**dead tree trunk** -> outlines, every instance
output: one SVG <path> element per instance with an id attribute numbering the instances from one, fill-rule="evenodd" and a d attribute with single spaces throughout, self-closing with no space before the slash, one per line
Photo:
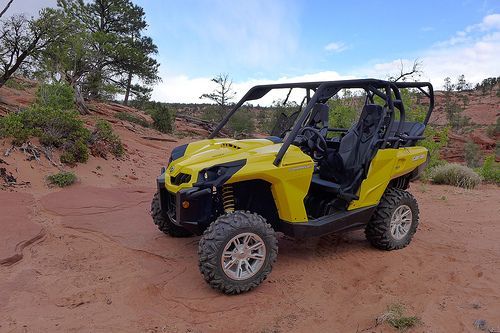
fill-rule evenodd
<path id="1" fill-rule="evenodd" d="M 90 114 L 90 112 L 86 104 L 83 96 L 81 92 L 81 87 L 78 85 L 76 85 L 75 88 L 75 101 L 76 107 L 79 113 L 83 115 Z"/>
<path id="2" fill-rule="evenodd" d="M 124 105 L 127 106 L 128 104 L 130 93 L 131 88 L 132 76 L 133 76 L 131 72 L 128 75 L 126 90 L 124 100 Z"/>

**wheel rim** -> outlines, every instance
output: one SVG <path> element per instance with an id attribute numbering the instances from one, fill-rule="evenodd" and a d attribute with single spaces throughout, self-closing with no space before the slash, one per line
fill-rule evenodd
<path id="1" fill-rule="evenodd" d="M 392 237 L 397 240 L 400 240 L 406 236 L 409 232 L 411 228 L 412 222 L 412 212 L 410 207 L 406 205 L 401 205 L 393 212 L 390 225 L 391 233 Z"/>
<path id="2" fill-rule="evenodd" d="M 225 274 L 230 278 L 234 280 L 246 280 L 258 273 L 264 264 L 266 256 L 266 247 L 264 242 L 261 237 L 253 233 L 241 233 L 231 239 L 224 248 L 221 260 L 222 268 Z"/>

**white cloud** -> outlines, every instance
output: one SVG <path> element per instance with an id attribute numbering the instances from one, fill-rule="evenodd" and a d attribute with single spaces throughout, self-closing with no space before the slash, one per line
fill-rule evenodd
<path id="1" fill-rule="evenodd" d="M 332 42 L 328 44 L 327 44 L 324 49 L 327 51 L 338 53 L 339 53 L 348 49 L 348 47 L 345 43 L 341 42 Z"/>
<path id="2" fill-rule="evenodd" d="M 422 79 L 430 81 L 438 88 L 442 87 L 444 78 L 449 77 L 453 79 L 464 73 L 466 80 L 476 83 L 485 78 L 500 75 L 500 14 L 494 14 L 484 17 L 480 23 L 466 27 L 463 31 L 458 32 L 447 40 L 437 43 L 430 48 L 415 54 L 423 64 L 423 72 Z M 400 67 L 401 60 L 394 60 L 383 63 L 378 63 L 371 67 L 358 69 L 354 74 L 368 76 L 385 77 L 389 74 L 397 73 Z M 405 68 L 411 68 L 414 59 L 402 59 Z"/>
<path id="3" fill-rule="evenodd" d="M 481 23 L 469 26 L 464 30 L 468 33 L 472 32 L 476 30 L 482 31 L 486 31 L 494 29 L 499 30 L 500 28 L 500 14 L 492 14 L 484 17 Z"/>
<path id="4" fill-rule="evenodd" d="M 208 77 L 192 78 L 182 75 L 171 77 L 167 76 L 163 83 L 154 90 L 152 98 L 156 100 L 168 102 L 195 103 L 209 102 L 210 101 L 198 99 L 202 94 L 212 91 L 215 87 Z M 326 71 L 322 72 L 289 77 L 284 76 L 274 80 L 262 79 L 251 79 L 241 82 L 234 82 L 232 87 L 236 93 L 234 101 L 236 101 L 240 98 L 252 87 L 256 85 L 289 82 L 309 82 L 348 79 L 355 78 L 351 75 L 342 75 L 334 71 Z M 255 102 L 255 104 L 265 105 L 269 105 L 275 100 L 284 98 L 288 91 L 284 90 L 272 93 Z M 297 91 L 290 96 L 290 99 L 298 102 L 303 98 L 303 92 Z"/>

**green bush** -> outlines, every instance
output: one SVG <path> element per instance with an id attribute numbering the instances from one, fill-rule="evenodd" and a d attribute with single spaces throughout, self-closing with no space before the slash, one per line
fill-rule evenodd
<path id="1" fill-rule="evenodd" d="M 36 104 L 25 110 L 17 113 L 11 113 L 0 119 L 0 136 L 5 137 L 12 137 L 14 144 L 20 144 L 26 141 L 30 136 L 38 137 L 43 145 L 56 147 L 64 150 L 61 161 L 67 163 L 85 162 L 87 160 L 88 152 L 83 146 L 90 136 L 89 130 L 84 127 L 84 123 L 79 117 L 76 111 L 64 111 L 42 106 Z"/>
<path id="2" fill-rule="evenodd" d="M 486 158 L 484 162 L 482 167 L 478 169 L 477 170 L 482 177 L 486 182 L 494 183 L 498 185 L 500 185 L 500 163 L 496 162 L 495 160 L 495 156 L 491 155 Z"/>
<path id="3" fill-rule="evenodd" d="M 154 128 L 163 133 L 171 133 L 173 129 L 174 117 L 171 112 L 166 106 L 161 103 L 155 103 L 153 108 L 149 110 L 149 114 L 152 116 L 154 123 Z"/>
<path id="4" fill-rule="evenodd" d="M 217 123 L 221 121 L 224 117 L 225 114 L 227 114 L 228 110 L 218 105 L 209 105 L 204 107 L 203 106 L 201 117 L 204 120 Z"/>
<path id="5" fill-rule="evenodd" d="M 427 125 L 424 134 L 426 138 L 423 140 L 419 141 L 418 145 L 427 148 L 429 153 L 429 162 L 422 176 L 423 179 L 429 179 L 429 174 L 431 170 L 437 166 L 443 165 L 447 162 L 440 158 L 440 150 L 448 144 L 448 135 L 449 127 L 440 130 Z"/>
<path id="6" fill-rule="evenodd" d="M 470 189 L 474 188 L 481 183 L 481 177 L 473 170 L 466 166 L 461 165 L 453 163 L 438 166 L 434 168 L 430 172 L 430 177 L 433 183 L 440 184 L 444 184 Z"/>
<path id="7" fill-rule="evenodd" d="M 91 135 L 90 142 L 91 151 L 94 156 L 98 156 L 106 159 L 108 153 L 110 153 L 116 157 L 121 157 L 124 153 L 124 148 L 118 135 L 115 134 L 110 123 L 104 120 L 97 120 L 95 127 Z"/>
<path id="8" fill-rule="evenodd" d="M 71 185 L 75 183 L 77 179 L 76 175 L 70 172 L 59 172 L 61 173 L 54 174 L 47 177 L 48 182 L 52 185 L 54 185 L 60 187 L 66 187 Z"/>
<path id="9" fill-rule="evenodd" d="M 406 115 L 406 121 L 420 122 L 424 122 L 427 114 L 428 108 L 427 106 L 420 103 L 420 98 L 419 94 L 415 92 L 410 89 L 401 89 L 400 94 L 401 92 L 401 98 L 405 107 Z"/>
<path id="10" fill-rule="evenodd" d="M 149 122 L 144 119 L 141 117 L 130 113 L 124 112 L 119 112 L 115 114 L 116 118 L 121 120 L 126 121 L 137 124 L 143 127 L 148 127 L 150 126 Z"/>
<path id="11" fill-rule="evenodd" d="M 255 128 L 253 118 L 250 113 L 246 110 L 238 110 L 230 119 L 227 125 L 228 129 L 232 132 L 232 136 L 236 138 L 237 137 L 249 137 L 254 132 Z"/>
<path id="12" fill-rule="evenodd" d="M 13 139 L 13 144 L 21 144 L 27 140 L 31 136 L 32 132 L 31 128 L 26 127 L 24 123 L 23 118 L 22 112 L 17 113 L 11 113 L 5 116 L 0 118 L 0 137 L 9 137 Z"/>
<path id="13" fill-rule="evenodd" d="M 6 87 L 11 88 L 17 90 L 25 91 L 29 86 L 29 85 L 22 81 L 15 78 L 11 77 L 5 84 Z"/>
<path id="14" fill-rule="evenodd" d="M 358 120 L 358 116 L 359 112 L 351 97 L 334 97 L 328 101 L 328 105 L 330 109 L 329 114 L 329 121 L 330 127 L 343 128 L 349 128 Z"/>
<path id="15" fill-rule="evenodd" d="M 73 165 L 77 163 L 87 163 L 89 156 L 89 150 L 87 146 L 83 141 L 80 140 L 70 144 L 66 149 L 65 149 L 63 153 L 60 157 L 60 162 L 68 164 Z"/>
<path id="16" fill-rule="evenodd" d="M 467 141 L 464 147 L 464 155 L 465 161 L 468 167 L 475 168 L 479 166 L 480 165 L 481 155 L 480 147 L 472 141 Z"/>
<path id="17" fill-rule="evenodd" d="M 53 109 L 62 110 L 70 110 L 74 109 L 74 96 L 75 96 L 73 88 L 65 83 L 59 82 L 60 83 L 42 84 L 40 85 L 36 93 L 36 99 L 35 103 L 41 106 Z"/>

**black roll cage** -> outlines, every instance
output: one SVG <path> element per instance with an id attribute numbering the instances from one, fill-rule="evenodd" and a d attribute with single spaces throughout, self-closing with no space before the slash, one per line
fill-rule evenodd
<path id="1" fill-rule="evenodd" d="M 395 133 L 395 137 L 399 136 L 405 120 L 405 108 L 401 98 L 400 89 L 412 88 L 417 89 L 429 99 L 429 107 L 423 125 L 427 125 L 434 107 L 434 95 L 433 86 L 428 82 L 393 82 L 375 79 L 355 79 L 353 80 L 346 80 L 315 82 L 286 83 L 280 84 L 260 85 L 252 87 L 240 100 L 223 119 L 209 136 L 210 140 L 214 138 L 226 124 L 233 115 L 245 102 L 262 98 L 264 96 L 272 90 L 279 89 L 290 89 L 287 95 L 287 99 L 292 90 L 297 88 L 306 90 L 306 98 L 307 102 L 306 107 L 302 110 L 290 132 L 286 137 L 274 161 L 274 165 L 278 166 L 289 147 L 292 143 L 316 103 L 324 103 L 343 89 L 362 89 L 366 91 L 368 100 L 373 103 L 376 95 L 385 101 L 385 107 L 391 120 L 389 127 L 391 126 L 394 120 L 394 113 L 395 107 L 399 112 L 400 117 L 398 127 Z M 384 146 L 388 139 L 386 134 L 381 146 Z M 424 91 L 425 87 L 429 91 Z M 315 92 L 312 96 L 310 92 Z"/>

